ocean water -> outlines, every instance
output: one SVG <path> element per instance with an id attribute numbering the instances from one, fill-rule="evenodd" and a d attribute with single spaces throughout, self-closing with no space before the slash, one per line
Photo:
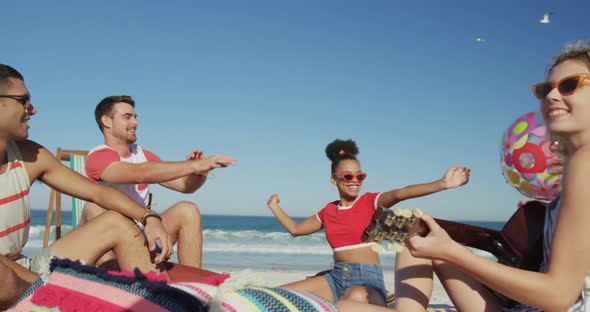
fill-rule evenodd
<path id="1" fill-rule="evenodd" d="M 323 231 L 300 237 L 293 237 L 285 231 L 278 221 L 272 216 L 236 216 L 202 215 L 203 231 L 203 267 L 221 267 L 266 269 L 321 270 L 329 268 L 332 263 L 332 251 L 325 238 Z M 23 254 L 30 257 L 42 247 L 46 216 L 46 210 L 32 210 L 32 219 L 29 240 Z M 381 261 L 384 266 L 393 268 L 395 253 L 385 249 L 381 254 Z M 71 230 L 71 215 L 70 211 L 63 211 L 62 216 L 62 235 Z M 503 222 L 480 222 L 476 221 L 468 222 L 462 222 L 494 229 L 499 229 L 503 226 Z M 474 251 L 478 254 L 493 258 L 490 254 L 480 251 Z M 55 229 L 52 225 L 51 232 L 51 239 L 55 237 Z M 172 261 L 177 261 L 174 254 Z M 300 222 L 302 218 L 294 218 Z"/>

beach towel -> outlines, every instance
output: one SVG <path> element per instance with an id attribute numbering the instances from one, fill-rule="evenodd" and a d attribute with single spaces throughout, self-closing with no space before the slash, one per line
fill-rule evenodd
<path id="1" fill-rule="evenodd" d="M 170 286 L 165 275 L 152 272 L 144 274 L 137 269 L 133 272 L 118 272 L 108 271 L 93 266 L 83 265 L 79 262 L 65 259 L 53 259 L 50 267 L 51 273 L 43 286 L 32 289 L 32 295 L 24 295 L 17 305 L 13 307 L 12 311 L 150 311 L 207 311 L 200 299 L 177 288 Z"/>
<path id="2" fill-rule="evenodd" d="M 193 311 L 219 311 L 223 312 L 246 311 L 268 312 L 283 311 L 337 311 L 336 307 L 324 298 L 308 292 L 292 291 L 278 288 L 260 287 L 228 281 L 227 275 L 221 274 L 213 279 L 208 280 L 211 284 L 191 282 L 174 283 L 168 282 L 166 275 L 153 272 L 144 274 L 137 270 L 133 272 L 114 272 L 91 266 L 83 265 L 79 262 L 65 259 L 53 259 L 50 266 L 51 273 L 44 285 L 38 280 L 10 311 Z M 240 279 L 239 274 L 233 278 Z"/>

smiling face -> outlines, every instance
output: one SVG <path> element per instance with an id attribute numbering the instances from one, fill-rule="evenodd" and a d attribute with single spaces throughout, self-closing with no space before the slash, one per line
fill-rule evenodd
<path id="1" fill-rule="evenodd" d="M 36 109 L 29 103 L 26 105 L 21 104 L 18 100 L 11 98 L 0 98 L 0 135 L 7 140 L 22 140 L 28 138 L 29 134 L 29 126 L 28 122 L 32 115 L 36 114 Z M 0 87 L 0 94 L 5 95 L 15 95 L 19 96 L 24 95 L 29 95 L 29 92 L 22 80 L 14 78 L 8 78 L 7 83 L 5 83 L 3 87 Z"/>
<path id="2" fill-rule="evenodd" d="M 550 132 L 564 138 L 567 141 L 574 142 L 582 140 L 590 144 L 590 86 L 586 85 L 582 85 L 571 94 L 567 95 L 562 95 L 555 87 L 541 102 L 541 113 Z M 548 77 L 548 82 L 555 82 L 571 75 L 583 73 L 590 73 L 590 68 L 583 62 L 575 59 L 571 59 L 561 63 L 553 68 Z M 587 84 L 590 80 L 586 80 Z"/>
<path id="3" fill-rule="evenodd" d="M 138 126 L 137 116 L 134 109 L 129 103 L 119 102 L 114 104 L 111 115 L 113 117 L 103 116 L 103 123 L 105 136 L 108 136 L 118 142 L 127 144 L 131 144 L 137 141 L 136 131 Z"/>
<path id="4" fill-rule="evenodd" d="M 358 197 L 361 188 L 362 182 L 355 178 L 350 181 L 346 181 L 342 178 L 338 177 L 333 174 L 331 178 L 332 184 L 336 185 L 338 189 L 340 196 L 343 201 L 353 201 Z M 344 159 L 339 162 L 334 173 L 336 174 L 343 173 L 357 173 L 361 172 L 360 165 L 358 161 L 353 159 Z"/>

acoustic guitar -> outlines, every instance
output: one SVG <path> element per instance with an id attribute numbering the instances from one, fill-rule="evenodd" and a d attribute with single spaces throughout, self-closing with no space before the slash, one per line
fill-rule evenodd
<path id="1" fill-rule="evenodd" d="M 497 230 L 456 222 L 439 219 L 434 219 L 447 232 L 452 239 L 466 246 L 486 251 L 494 255 L 500 263 L 527 270 L 537 270 L 542 260 L 542 247 L 544 216 L 546 207 L 544 203 L 537 201 L 531 201 L 517 209 L 501 230 Z M 397 208 L 393 210 L 378 208 L 369 226 L 365 229 L 362 240 L 366 242 L 373 241 L 379 243 L 383 241 L 395 242 L 401 245 L 410 235 L 426 235 L 427 230 L 425 224 L 418 219 L 422 213 L 418 210 L 410 211 Z"/>
<path id="2" fill-rule="evenodd" d="M 494 255 L 500 263 L 525 270 L 538 271 L 542 260 L 542 253 L 544 218 L 546 205 L 538 201 L 531 201 L 516 210 L 501 230 L 497 230 L 456 222 L 439 219 L 434 219 L 447 232 L 452 239 L 466 246 L 486 251 Z M 371 223 L 364 231 L 362 239 L 366 242 L 376 242 L 389 241 L 402 245 L 407 238 L 413 235 L 425 236 L 428 231 L 426 224 L 419 219 L 422 213 L 418 210 L 413 211 L 397 209 L 392 210 L 379 208 L 374 215 Z M 516 303 L 511 299 L 490 289 L 501 301 L 506 306 L 511 306 Z"/>

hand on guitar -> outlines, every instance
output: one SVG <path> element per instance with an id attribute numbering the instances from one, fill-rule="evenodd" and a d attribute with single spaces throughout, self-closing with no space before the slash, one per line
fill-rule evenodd
<path id="1" fill-rule="evenodd" d="M 371 222 L 364 232 L 362 237 L 362 241 L 367 242 L 373 242 L 378 244 L 384 241 L 388 241 L 388 250 L 392 245 L 397 252 L 401 252 L 404 244 L 407 238 L 412 235 L 416 235 L 415 232 L 421 228 L 417 227 L 420 219 L 423 213 L 418 209 L 411 210 L 396 208 L 392 210 L 379 207 L 376 211 Z M 378 245 L 373 245 L 375 252 L 380 252 L 382 248 Z"/>
<path id="2" fill-rule="evenodd" d="M 436 222 L 432 216 L 423 213 L 418 223 L 418 229 L 410 236 L 406 242 L 406 246 L 412 255 L 416 257 L 431 259 L 437 259 L 446 260 L 448 255 L 453 251 L 453 245 L 461 246 L 457 242 L 453 241 L 446 231 Z"/>

